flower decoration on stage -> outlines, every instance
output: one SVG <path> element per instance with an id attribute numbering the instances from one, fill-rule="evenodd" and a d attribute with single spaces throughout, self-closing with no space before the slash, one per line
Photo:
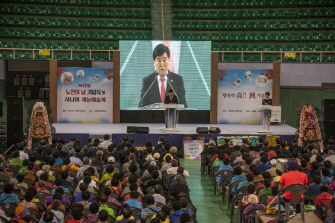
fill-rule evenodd
<path id="1" fill-rule="evenodd" d="M 269 80 L 272 80 L 273 78 L 273 70 L 271 69 L 265 69 L 264 70 L 268 72 L 266 73 L 260 73 L 260 75 L 262 75 L 267 76 L 265 77 Z"/>
<path id="2" fill-rule="evenodd" d="M 35 139 L 43 139 L 49 137 L 49 135 L 47 132 L 46 124 L 45 121 L 43 112 L 36 112 L 35 115 L 34 119 L 33 117 L 32 133 L 32 137 Z"/>
<path id="3" fill-rule="evenodd" d="M 221 81 L 224 80 L 224 76 L 227 76 L 227 74 L 225 70 L 219 70 L 218 78 L 220 82 Z"/>
<path id="4" fill-rule="evenodd" d="M 310 141 L 310 140 L 314 141 L 318 141 L 320 149 L 323 149 L 322 138 L 321 131 L 318 123 L 318 119 L 316 113 L 316 112 L 313 106 L 308 104 L 302 107 L 300 115 L 300 119 L 299 138 L 299 144 L 302 145 L 303 141 Z"/>

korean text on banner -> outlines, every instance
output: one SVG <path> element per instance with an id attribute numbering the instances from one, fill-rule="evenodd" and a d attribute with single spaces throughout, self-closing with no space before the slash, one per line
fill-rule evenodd
<path id="1" fill-rule="evenodd" d="M 201 155 L 200 155 L 204 148 L 204 142 L 201 140 L 185 140 L 183 141 L 184 145 L 184 158 L 189 159 L 201 159 Z"/>

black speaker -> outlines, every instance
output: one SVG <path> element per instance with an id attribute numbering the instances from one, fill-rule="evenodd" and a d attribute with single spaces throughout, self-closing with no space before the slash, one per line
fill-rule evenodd
<path id="1" fill-rule="evenodd" d="M 14 144 L 19 143 L 23 141 L 24 141 L 24 137 L 22 136 L 18 137 L 20 136 L 15 136 L 17 137 L 7 137 L 7 146 L 8 148 L 12 146 L 13 144 L 16 145 Z"/>
<path id="2" fill-rule="evenodd" d="M 7 133 L 6 133 L 8 137 L 23 137 L 24 133 L 24 127 L 23 120 L 19 120 L 21 121 L 7 121 Z"/>
<path id="3" fill-rule="evenodd" d="M 4 116 L 3 115 L 3 104 L 4 103 L 0 102 L 0 117 Z"/>
<path id="4" fill-rule="evenodd" d="M 328 139 L 332 138 L 333 140 L 335 137 L 335 122 L 331 122 L 333 123 L 322 123 L 322 129 L 325 133 L 326 134 L 326 138 Z"/>
<path id="5" fill-rule="evenodd" d="M 209 129 L 209 133 L 212 133 L 217 134 L 221 133 L 221 130 L 217 127 L 210 127 Z"/>
<path id="6" fill-rule="evenodd" d="M 322 99 L 321 102 L 321 107 L 335 107 L 335 99 Z"/>
<path id="7" fill-rule="evenodd" d="M 127 126 L 127 133 L 137 133 L 138 132 L 138 128 L 135 126 Z"/>
<path id="8" fill-rule="evenodd" d="M 7 120 L 10 121 L 23 121 L 24 119 L 24 98 L 22 97 L 18 97 L 8 96 L 7 99 Z"/>
<path id="9" fill-rule="evenodd" d="M 197 127 L 196 132 L 198 134 L 208 134 L 208 128 L 206 127 Z"/>
<path id="10" fill-rule="evenodd" d="M 145 134 L 149 134 L 149 127 L 138 127 L 138 133 Z"/>
<path id="11" fill-rule="evenodd" d="M 323 122 L 335 122 L 335 99 L 322 99 L 321 102 L 321 109 L 322 113 L 320 119 Z"/>

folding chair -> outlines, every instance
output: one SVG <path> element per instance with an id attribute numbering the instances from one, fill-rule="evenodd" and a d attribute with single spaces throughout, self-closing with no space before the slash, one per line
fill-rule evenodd
<path id="1" fill-rule="evenodd" d="M 301 208 L 301 214 L 302 222 L 305 222 L 304 209 L 304 203 L 303 199 L 300 198 L 302 194 L 308 191 L 306 190 L 308 190 L 306 186 L 299 184 L 294 184 L 287 186 L 282 192 L 282 194 L 286 192 L 290 192 L 291 193 L 290 198 L 291 198 L 288 204 L 285 201 L 285 213 L 287 222 L 289 222 L 290 206 L 290 205 L 295 204 L 295 205 L 300 204 Z M 280 206 L 282 205 L 279 205 L 279 214 L 280 212 Z M 281 204 L 281 200 L 280 198 L 280 202 Z"/>

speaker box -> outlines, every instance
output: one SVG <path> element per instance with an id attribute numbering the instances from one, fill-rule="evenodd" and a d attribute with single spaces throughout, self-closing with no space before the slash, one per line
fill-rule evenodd
<path id="1" fill-rule="evenodd" d="M 8 96 L 7 99 L 7 120 L 10 121 L 20 121 L 24 120 L 24 98 L 22 97 L 18 97 Z"/>
<path id="2" fill-rule="evenodd" d="M 145 134 L 149 134 L 149 127 L 138 127 L 138 133 Z"/>
<path id="3" fill-rule="evenodd" d="M 20 136 L 15 136 L 17 137 L 7 137 L 7 146 L 8 148 L 12 146 L 14 144 L 22 142 L 24 139 L 24 137 L 22 136 L 18 137 Z M 15 149 L 10 150 L 13 151 L 15 151 Z"/>
<path id="4" fill-rule="evenodd" d="M 209 129 L 209 133 L 212 133 L 217 134 L 221 133 L 221 130 L 217 127 L 210 127 Z"/>
<path id="5" fill-rule="evenodd" d="M 328 139 L 332 138 L 333 140 L 335 137 L 335 122 L 331 123 L 322 123 L 322 129 L 325 133 L 326 134 L 326 138 Z"/>
<path id="6" fill-rule="evenodd" d="M 197 127 L 196 132 L 198 134 L 208 134 L 208 128 L 206 127 Z"/>
<path id="7" fill-rule="evenodd" d="M 11 121 L 7 121 L 7 131 L 6 133 L 8 137 L 23 137 L 24 135 L 24 129 L 23 120 L 17 121 L 13 121 L 9 120 Z"/>
<path id="8" fill-rule="evenodd" d="M 322 107 L 322 111 L 321 120 L 323 122 L 335 122 L 335 106 L 333 107 Z"/>
<path id="9" fill-rule="evenodd" d="M 138 132 L 138 128 L 135 126 L 127 126 L 127 133 L 137 133 Z"/>
<path id="10" fill-rule="evenodd" d="M 322 109 L 324 107 L 335 107 L 335 99 L 322 99 L 321 101 L 321 105 Z"/>

